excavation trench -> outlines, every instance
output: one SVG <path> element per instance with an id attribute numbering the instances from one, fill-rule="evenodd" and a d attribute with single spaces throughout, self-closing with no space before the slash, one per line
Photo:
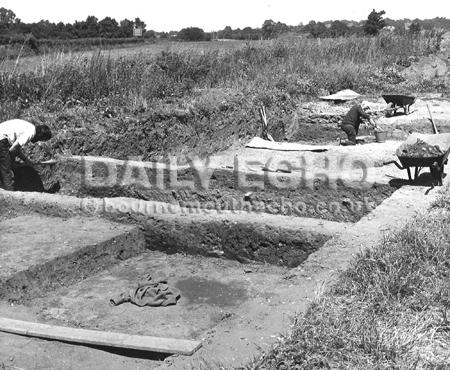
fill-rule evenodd
<path id="1" fill-rule="evenodd" d="M 264 213 L 297 217 L 317 218 L 339 222 L 355 222 L 375 208 L 396 190 L 392 185 L 382 183 L 343 180 L 338 172 L 330 175 L 325 172 L 313 177 L 304 176 L 301 172 L 293 173 L 276 173 L 272 171 L 237 171 L 231 168 L 217 168 L 200 173 L 189 167 L 179 168 L 175 170 L 152 163 L 144 163 L 113 160 L 108 158 L 75 157 L 67 158 L 56 166 L 43 168 L 40 172 L 45 188 L 51 190 L 58 189 L 58 193 L 83 197 L 110 198 L 123 197 L 167 203 L 196 210 L 243 211 L 254 214 Z"/>
<path id="2" fill-rule="evenodd" d="M 134 256 L 151 251 L 161 251 L 168 255 L 181 253 L 232 260 L 247 264 L 260 263 L 290 268 L 298 266 L 333 236 L 345 231 L 346 227 L 370 212 L 397 189 L 385 184 L 354 184 L 328 178 L 316 179 L 293 179 L 291 174 L 277 173 L 276 182 L 266 173 L 240 173 L 226 167 L 211 171 L 207 187 L 199 175 L 188 167 L 176 170 L 177 187 L 173 187 L 174 174 L 166 168 L 130 166 L 125 162 L 106 159 L 93 161 L 87 164 L 84 158 L 68 158 L 53 166 L 45 166 L 36 171 L 22 167 L 16 174 L 18 190 L 40 192 L 57 192 L 57 194 L 15 193 L 2 198 L 0 225 L 31 215 L 49 217 L 49 226 L 61 219 L 72 219 L 76 217 L 94 217 L 136 227 L 133 236 L 111 243 L 107 241 L 96 242 L 54 257 L 38 261 L 1 278 L 0 298 L 22 302 L 47 294 L 57 287 L 70 286 L 88 277 Z M 239 186 L 242 176 L 246 177 L 247 184 L 259 184 L 263 187 Z M 141 186 L 145 175 L 150 186 Z M 295 186 L 280 186 L 295 181 Z M 45 229 L 36 232 L 45 233 Z"/>
<path id="3" fill-rule="evenodd" d="M 304 300 L 303 295 L 311 281 L 298 285 L 292 267 L 306 266 L 315 253 L 327 248 L 327 243 L 334 237 L 350 232 L 354 224 L 397 190 L 385 184 L 365 184 L 361 186 L 328 178 L 316 180 L 301 179 L 296 187 L 280 188 L 279 183 L 291 182 L 290 174 L 277 173 L 277 183 L 266 173 L 243 173 L 249 182 L 264 184 L 263 188 L 238 186 L 242 173 L 223 168 L 214 170 L 207 187 L 202 186 L 202 179 L 189 169 L 177 170 L 177 181 L 194 183 L 193 187 L 173 187 L 173 177 L 170 171 L 152 168 L 134 168 L 129 182 L 129 168 L 115 164 L 115 181 L 108 182 L 111 168 L 102 163 L 87 165 L 78 159 L 69 159 L 52 166 L 40 167 L 36 173 L 24 167 L 17 174 L 18 192 L 0 192 L 0 246 L 2 265 L 0 273 L 0 300 L 20 305 L 33 312 L 30 320 L 107 331 L 201 340 L 205 347 L 228 336 L 230 344 L 238 342 L 245 336 L 258 345 L 277 334 L 284 322 Z M 181 297 L 175 306 L 160 308 L 140 308 L 128 303 L 114 308 L 109 303 L 110 299 L 135 289 L 137 282 L 148 275 L 167 278 L 169 284 L 180 291 Z M 144 186 L 136 180 L 145 173 L 152 187 Z"/>
<path id="4" fill-rule="evenodd" d="M 157 214 L 152 217 L 130 211 L 137 208 L 132 203 L 138 200 L 121 198 L 120 202 L 131 202 L 126 214 L 118 210 L 122 204 L 115 199 L 101 201 L 109 206 L 100 213 L 90 214 L 81 207 L 84 203 L 79 198 L 33 193 L 17 193 L 12 196 L 4 196 L 1 202 L 2 215 L 0 219 L 2 263 L 3 272 L 0 276 L 0 299 L 18 302 L 23 302 L 46 294 L 58 288 L 72 285 L 132 257 L 151 251 L 161 251 L 168 255 L 187 254 L 236 261 L 247 264 L 256 263 L 289 267 L 298 266 L 335 234 L 339 233 L 348 225 L 329 221 L 262 214 L 252 220 L 247 213 L 185 214 Z M 130 230 L 123 234 L 96 240 L 94 236 L 98 233 L 102 236 L 101 229 L 96 228 L 96 223 L 103 225 L 111 222 L 118 225 L 129 225 Z M 85 242 L 86 237 L 92 234 L 91 241 Z"/>

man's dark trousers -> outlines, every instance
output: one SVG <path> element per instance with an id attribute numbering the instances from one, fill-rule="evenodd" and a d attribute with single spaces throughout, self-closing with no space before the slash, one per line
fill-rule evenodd
<path id="1" fill-rule="evenodd" d="M 14 190 L 13 179 L 11 171 L 11 165 L 12 161 L 9 149 L 10 147 L 9 141 L 6 139 L 2 139 L 0 142 L 0 185 L 3 189 L 12 191 Z"/>
<path id="2" fill-rule="evenodd" d="M 348 141 L 353 143 L 356 144 L 356 138 L 357 132 L 354 126 L 349 124 L 344 124 L 340 126 L 343 131 L 347 134 L 348 140 Z"/>

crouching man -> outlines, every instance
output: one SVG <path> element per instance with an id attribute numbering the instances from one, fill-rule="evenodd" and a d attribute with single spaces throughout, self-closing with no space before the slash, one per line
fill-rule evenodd
<path id="1" fill-rule="evenodd" d="M 375 127 L 376 125 L 372 118 L 370 116 L 368 112 L 370 108 L 367 102 L 364 101 L 359 104 L 355 104 L 349 111 L 343 119 L 339 126 L 347 135 L 348 140 L 341 142 L 341 145 L 356 145 L 356 137 L 358 133 L 360 124 L 365 120 L 369 122 L 371 126 Z"/>
<path id="2" fill-rule="evenodd" d="M 0 188 L 11 191 L 14 189 L 12 170 L 12 164 L 15 158 L 18 157 L 24 161 L 27 165 L 32 166 L 32 162 L 27 158 L 22 150 L 24 146 L 30 142 L 35 143 L 39 141 L 48 141 L 52 136 L 51 132 L 48 126 L 44 125 L 35 125 L 24 120 L 14 119 L 0 123 Z"/>

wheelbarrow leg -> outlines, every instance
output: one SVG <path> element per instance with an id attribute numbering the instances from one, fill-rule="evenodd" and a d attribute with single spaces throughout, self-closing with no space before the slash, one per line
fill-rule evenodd
<path id="1" fill-rule="evenodd" d="M 407 169 L 407 170 L 409 181 L 413 181 L 412 180 L 411 174 L 410 167 L 405 168 Z"/>

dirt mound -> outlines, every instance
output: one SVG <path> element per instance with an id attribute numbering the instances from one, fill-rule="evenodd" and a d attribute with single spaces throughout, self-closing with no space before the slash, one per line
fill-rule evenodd
<path id="1" fill-rule="evenodd" d="M 449 56 L 450 56 L 450 31 L 449 31 L 442 35 L 442 39 L 440 45 L 440 50 Z"/>
<path id="2" fill-rule="evenodd" d="M 422 80 L 420 79 L 430 80 L 436 77 L 442 77 L 446 75 L 448 71 L 448 67 L 445 61 L 444 61 L 437 56 L 433 55 L 421 58 L 416 62 L 402 72 L 403 77 L 409 80 L 413 81 Z"/>

